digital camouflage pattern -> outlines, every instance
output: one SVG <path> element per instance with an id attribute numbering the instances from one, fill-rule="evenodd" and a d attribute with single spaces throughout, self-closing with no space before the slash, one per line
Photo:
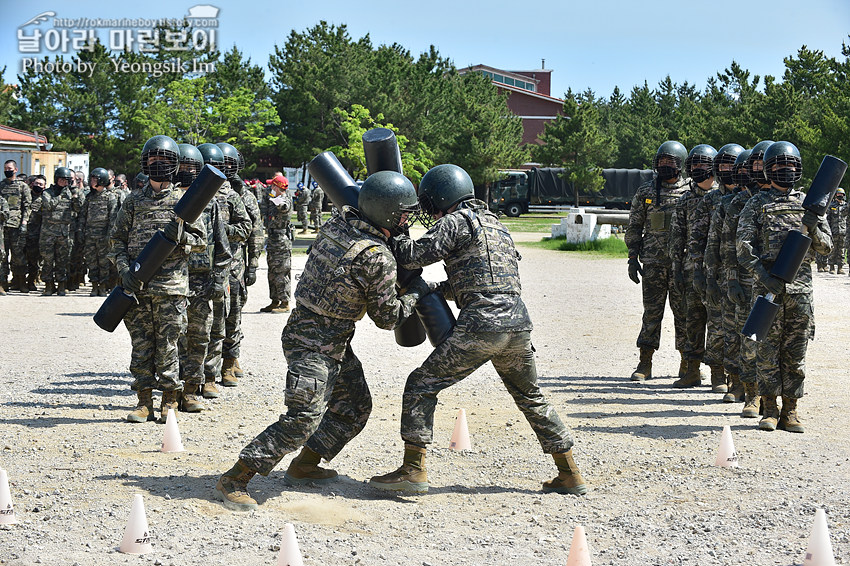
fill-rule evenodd
<path id="1" fill-rule="evenodd" d="M 320 186 L 316 186 L 312 191 L 309 207 L 310 217 L 310 223 L 317 231 L 321 224 L 321 218 L 322 206 L 324 198 L 324 193 Z"/>
<path id="2" fill-rule="evenodd" d="M 0 195 L 0 225 L 4 225 L 8 218 L 10 213 L 9 207 L 7 201 Z M 0 229 L 0 250 L 5 251 L 4 240 L 4 231 Z M 0 280 L 0 286 L 6 282 L 4 280 Z"/>
<path id="3" fill-rule="evenodd" d="M 296 289 L 296 305 L 282 333 L 282 345 L 288 366 L 285 398 L 287 412 L 248 444 L 238 456 L 250 467 L 265 476 L 287 454 L 305 443 L 326 459 L 332 459 L 365 425 L 372 407 L 371 396 L 360 364 L 350 347 L 356 320 L 350 313 L 367 313 L 379 328 L 392 329 L 410 315 L 418 298 L 415 294 L 398 296 L 396 289 L 396 264 L 383 236 L 367 223 L 355 218 L 336 216 L 323 225 L 310 252 L 305 269 Z M 327 291 L 327 296 L 340 296 L 339 304 L 330 306 L 327 311 L 315 312 L 311 305 Z M 343 253 L 335 252 L 345 247 Z"/>
<path id="4" fill-rule="evenodd" d="M 71 226 L 73 221 L 73 216 L 81 210 L 83 199 L 82 194 L 67 187 L 61 187 L 54 185 L 42 191 L 41 200 L 41 206 L 40 210 L 42 221 L 39 243 L 40 253 L 43 263 L 42 279 L 46 282 L 64 283 L 68 278 L 68 273 L 72 242 Z"/>
<path id="5" fill-rule="evenodd" d="M 295 195 L 294 203 L 297 213 L 297 219 L 303 230 L 307 230 L 308 212 L 308 207 L 311 201 L 312 195 L 312 191 L 307 185 L 301 188 L 296 190 Z"/>
<path id="6" fill-rule="evenodd" d="M 72 213 L 72 221 L 70 226 L 71 242 L 71 252 L 69 261 L 68 276 L 69 285 L 73 290 L 75 285 L 83 284 L 87 267 L 87 260 L 84 255 L 85 247 L 85 239 L 80 220 L 80 216 L 87 200 L 90 189 L 87 187 L 82 188 L 77 187 L 72 190 L 80 196 L 81 211 Z"/>
<path id="7" fill-rule="evenodd" d="M 633 197 L 625 237 L 629 258 L 638 258 L 643 265 L 642 296 L 644 310 L 641 329 L 637 339 L 637 347 L 657 350 L 660 343 L 661 322 L 668 299 L 674 317 L 675 345 L 678 351 L 686 350 L 685 305 L 684 294 L 675 288 L 669 249 L 669 238 L 673 215 L 677 201 L 688 188 L 689 181 L 681 178 L 669 185 L 656 179 L 640 186 Z"/>
<path id="8" fill-rule="evenodd" d="M 834 199 L 827 211 L 827 221 L 830 228 L 833 242 L 832 250 L 828 258 L 828 265 L 843 269 L 844 261 L 845 235 L 848 224 L 847 220 L 848 210 L 848 205 L 843 200 Z"/>
<path id="9" fill-rule="evenodd" d="M 291 257 L 292 243 L 291 234 L 292 230 L 291 219 L 292 200 L 287 190 L 281 194 L 284 200 L 279 204 L 272 202 L 268 193 L 265 197 L 265 225 L 267 234 L 266 247 L 268 270 L 269 293 L 272 300 L 288 305 L 290 301 L 291 291 Z"/>
<path id="10" fill-rule="evenodd" d="M 773 299 L 780 305 L 780 311 L 765 340 L 757 345 L 757 373 L 760 395 L 802 398 L 805 373 L 805 358 L 808 340 L 814 337 L 814 321 L 812 303 L 812 284 L 811 263 L 814 253 L 829 254 L 832 244 L 831 235 L 825 218 L 821 217 L 813 229 L 809 230 L 802 225 L 803 210 L 802 206 L 803 194 L 796 190 L 785 191 L 773 188 L 759 193 L 749 200 L 742 211 L 738 223 L 736 248 L 740 265 L 756 273 L 756 267 L 763 267 L 769 272 L 790 229 L 800 230 L 812 237 L 812 245 L 793 282 L 785 284 L 785 290 Z M 756 280 L 753 289 L 753 296 L 767 293 L 766 289 Z"/>
<path id="11" fill-rule="evenodd" d="M 41 192 L 32 191 L 32 195 L 33 199 L 31 204 L 25 242 L 25 251 L 26 257 L 28 278 L 35 282 L 37 276 L 40 272 L 42 264 L 39 244 L 41 228 Z"/>
<path id="12" fill-rule="evenodd" d="M 177 295 L 161 295 L 142 292 L 137 295 L 138 302 L 125 315 L 124 322 L 130 336 L 132 348 L 130 370 L 133 380 L 132 390 L 145 389 L 182 390 L 182 383 L 179 377 L 178 338 L 186 329 L 186 297 Z"/>
<path id="13" fill-rule="evenodd" d="M 0 264 L 0 284 L 4 284 L 13 271 L 20 273 L 26 269 L 26 257 L 25 253 L 26 237 L 21 230 L 22 223 L 26 224 L 30 215 L 31 199 L 32 199 L 30 189 L 24 182 L 14 179 L 3 178 L 0 182 L 0 197 L 4 198 L 9 208 L 9 213 L 2 225 L 4 234 L 3 239 L 4 245 L 2 249 L 3 253 Z"/>
<path id="14" fill-rule="evenodd" d="M 93 284 L 107 284 L 110 280 L 110 273 L 111 263 L 108 257 L 110 247 L 109 242 L 109 233 L 117 218 L 119 206 L 118 199 L 114 192 L 104 189 L 100 191 L 92 189 L 86 198 L 78 219 L 79 227 L 84 239 L 84 256 L 88 264 L 89 278 Z"/>

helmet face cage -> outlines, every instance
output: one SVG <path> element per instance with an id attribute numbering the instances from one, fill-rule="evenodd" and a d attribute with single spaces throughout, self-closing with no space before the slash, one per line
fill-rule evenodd
<path id="1" fill-rule="evenodd" d="M 731 185 L 733 182 L 734 165 L 737 156 L 727 153 L 719 153 L 715 159 L 713 164 L 715 176 L 725 185 Z"/>
<path id="2" fill-rule="evenodd" d="M 198 146 L 199 153 L 201 153 L 204 164 L 208 164 L 218 169 L 223 170 L 224 166 L 223 155 L 219 147 L 213 144 L 202 144 Z"/>
<path id="3" fill-rule="evenodd" d="M 179 159 L 177 153 L 173 151 L 161 148 L 154 148 L 142 153 L 141 164 L 142 172 L 154 180 L 159 179 L 170 179 L 177 173 L 179 166 Z M 151 161 L 151 158 L 160 158 Z"/>
<path id="4" fill-rule="evenodd" d="M 227 155 L 224 155 L 222 172 L 229 178 L 235 176 L 239 170 L 238 163 L 238 159 L 232 157 Z"/>
<path id="5" fill-rule="evenodd" d="M 768 180 L 784 187 L 789 187 L 800 180 L 802 176 L 802 164 L 800 158 L 789 154 L 781 154 L 771 158 L 764 163 L 764 172 Z"/>
<path id="6" fill-rule="evenodd" d="M 701 182 L 712 176 L 713 172 L 712 168 L 713 164 L 711 157 L 705 154 L 695 153 L 696 154 L 689 155 L 685 163 L 686 174 L 697 182 Z"/>

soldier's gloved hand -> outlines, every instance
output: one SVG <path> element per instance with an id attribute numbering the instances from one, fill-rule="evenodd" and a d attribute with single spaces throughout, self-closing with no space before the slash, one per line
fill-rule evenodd
<path id="1" fill-rule="evenodd" d="M 208 299 L 222 299 L 225 295 L 226 286 L 229 282 L 229 277 L 227 272 L 218 272 L 213 275 L 207 296 Z"/>
<path id="2" fill-rule="evenodd" d="M 727 283 L 727 295 L 730 300 L 737 305 L 741 305 L 744 306 L 746 301 L 746 296 L 741 285 L 737 279 L 730 279 Z"/>
<path id="3" fill-rule="evenodd" d="M 710 305 L 717 308 L 720 304 L 722 299 L 722 293 L 720 288 L 715 278 L 708 278 L 706 285 L 706 298 Z"/>
<path id="4" fill-rule="evenodd" d="M 680 293 L 685 293 L 685 278 L 683 268 L 679 262 L 674 262 L 672 265 L 672 273 L 673 285 L 676 290 Z"/>
<path id="5" fill-rule="evenodd" d="M 245 280 L 245 286 L 251 286 L 255 283 L 257 278 L 256 273 L 257 267 L 249 267 L 246 269 Z"/>
<path id="6" fill-rule="evenodd" d="M 705 296 L 707 286 L 707 282 L 705 274 L 702 268 L 696 268 L 694 272 L 693 279 L 693 284 L 694 288 L 700 296 Z"/>
<path id="7" fill-rule="evenodd" d="M 142 287 L 142 282 L 129 270 L 125 270 L 121 275 L 121 285 L 124 290 L 130 293 L 135 294 L 139 292 Z"/>
<path id="8" fill-rule="evenodd" d="M 802 222 L 804 226 L 805 226 L 810 230 L 815 227 L 817 223 L 819 218 L 817 214 L 810 210 L 806 210 L 802 218 Z"/>
<path id="9" fill-rule="evenodd" d="M 171 241 L 179 244 L 183 233 L 183 222 L 175 218 L 168 223 L 162 230 L 164 236 Z"/>
<path id="10" fill-rule="evenodd" d="M 23 235 L 25 235 L 27 232 L 27 224 L 23 224 L 23 222 L 19 227 L 19 233 Z"/>
<path id="11" fill-rule="evenodd" d="M 643 271 L 638 259 L 635 257 L 628 259 L 628 274 L 630 279 L 636 284 L 640 284 L 640 279 L 639 275 L 643 277 Z"/>
<path id="12" fill-rule="evenodd" d="M 776 295 L 781 294 L 785 288 L 785 283 L 781 280 L 769 274 L 765 268 L 760 263 L 754 270 L 754 273 L 759 284 L 765 287 L 767 291 Z"/>
<path id="13" fill-rule="evenodd" d="M 420 276 L 418 276 L 410 282 L 410 284 L 406 287 L 404 295 L 416 295 L 417 300 L 431 292 L 431 289 L 428 283 Z"/>

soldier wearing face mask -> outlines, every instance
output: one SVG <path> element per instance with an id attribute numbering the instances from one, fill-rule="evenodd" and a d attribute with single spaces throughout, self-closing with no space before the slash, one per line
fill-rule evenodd
<path id="1" fill-rule="evenodd" d="M 8 217 L 3 224 L 4 238 L 4 246 L 2 250 L 2 263 L 0 263 L 0 288 L 28 292 L 25 280 L 27 267 L 25 249 L 27 225 L 30 214 L 31 200 L 31 193 L 29 187 L 22 181 L 16 178 L 18 172 L 17 163 L 13 160 L 7 160 L 4 164 L 4 177 L 0 182 L 0 194 L 6 201 L 10 211 Z M 10 284 L 7 279 L 11 273 L 12 279 Z"/>

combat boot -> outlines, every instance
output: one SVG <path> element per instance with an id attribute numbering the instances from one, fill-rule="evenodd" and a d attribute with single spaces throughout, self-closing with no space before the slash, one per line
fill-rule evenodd
<path id="1" fill-rule="evenodd" d="M 828 271 L 828 273 L 833 274 L 835 273 L 835 267 L 834 265 L 830 265 Z"/>
<path id="2" fill-rule="evenodd" d="M 719 393 L 726 393 L 728 389 L 726 382 L 726 376 L 722 365 L 710 365 L 711 375 L 711 380 L 712 392 Z"/>
<path id="3" fill-rule="evenodd" d="M 236 464 L 219 478 L 215 488 L 215 494 L 217 498 L 223 502 L 224 506 L 232 510 L 243 512 L 251 511 L 257 509 L 258 505 L 256 501 L 247 493 L 247 485 L 257 472 L 252 469 L 242 460 L 238 460 Z"/>
<path id="4" fill-rule="evenodd" d="M 281 302 L 279 306 L 271 311 L 271 312 L 276 313 L 285 313 L 290 311 L 290 307 L 288 302 Z"/>
<path id="5" fill-rule="evenodd" d="M 24 294 L 29 294 L 30 290 L 26 283 L 26 270 L 18 272 L 16 276 L 18 281 L 18 287 L 20 292 Z"/>
<path id="6" fill-rule="evenodd" d="M 543 482 L 542 487 L 543 492 L 548 492 L 563 493 L 575 495 L 583 495 L 587 493 L 587 488 L 576 464 L 573 458 L 572 449 L 564 453 L 553 454 L 554 461 L 558 469 L 558 476 L 551 480 Z"/>
<path id="7" fill-rule="evenodd" d="M 197 384 L 187 384 L 184 385 L 184 389 L 180 398 L 179 407 L 181 411 L 191 413 L 198 413 L 206 409 L 197 394 L 199 387 Z"/>
<path id="8" fill-rule="evenodd" d="M 804 433 L 804 427 L 797 414 L 797 405 L 798 399 L 782 396 L 782 405 L 777 427 L 778 429 L 796 433 Z"/>
<path id="9" fill-rule="evenodd" d="M 136 408 L 126 416 L 126 421 L 134 423 L 142 423 L 156 419 L 154 411 L 152 396 L 153 390 L 151 389 L 141 389 L 137 391 L 138 402 Z"/>
<path id="10" fill-rule="evenodd" d="M 762 395 L 761 400 L 763 411 L 763 416 L 759 423 L 759 430 L 772 431 L 776 430 L 780 414 L 775 396 L 766 396 Z"/>
<path id="11" fill-rule="evenodd" d="M 270 304 L 266 306 L 259 309 L 262 312 L 274 312 L 274 309 L 278 308 L 280 305 L 280 301 L 274 300 L 272 300 Z"/>
<path id="12" fill-rule="evenodd" d="M 96 297 L 100 296 L 100 288 L 98 283 L 92 283 L 92 289 L 89 295 L 91 297 Z"/>
<path id="13" fill-rule="evenodd" d="M 36 278 L 36 274 L 32 272 L 29 272 L 26 278 L 26 282 L 27 286 L 30 291 L 37 291 L 36 283 L 35 282 Z"/>
<path id="14" fill-rule="evenodd" d="M 380 490 L 397 491 L 412 493 L 427 493 L 429 486 L 425 464 L 426 449 L 406 442 L 402 466 L 393 472 L 384 475 L 371 477 L 369 485 Z"/>
<path id="15" fill-rule="evenodd" d="M 5 286 L 7 290 L 11 291 L 20 290 L 20 286 L 19 286 L 17 273 L 13 270 L 11 273 L 11 279 L 9 283 Z"/>
<path id="16" fill-rule="evenodd" d="M 51 281 L 47 281 L 49 282 L 46 282 L 44 291 L 42 292 L 42 296 L 52 296 L 55 292 L 55 287 L 53 282 Z"/>
<path id="17" fill-rule="evenodd" d="M 743 409 L 741 413 L 741 418 L 757 418 L 760 413 L 761 398 L 758 393 L 758 387 L 757 383 L 744 383 L 744 392 L 745 396 Z"/>
<path id="18" fill-rule="evenodd" d="M 238 380 L 235 374 L 235 367 L 236 358 L 223 358 L 222 371 L 222 377 L 221 384 L 226 387 L 236 387 Z"/>
<path id="19" fill-rule="evenodd" d="M 845 273 L 843 267 L 844 266 L 838 266 L 836 273 L 840 275 L 841 275 Z"/>
<path id="20" fill-rule="evenodd" d="M 65 282 L 63 281 L 62 281 L 58 283 L 56 292 L 57 296 L 66 296 Z"/>
<path id="21" fill-rule="evenodd" d="M 723 402 L 732 403 L 739 402 L 744 399 L 744 384 L 741 382 L 739 374 L 735 373 L 730 373 L 729 376 L 730 381 L 729 390 L 723 398 Z"/>
<path id="22" fill-rule="evenodd" d="M 4 287 L 2 283 L 0 283 L 0 296 L 6 296 L 6 292 Z"/>
<path id="23" fill-rule="evenodd" d="M 335 470 L 322 468 L 318 465 L 321 461 L 321 456 L 310 448 L 304 446 L 301 451 L 291 462 L 284 476 L 284 481 L 287 485 L 296 486 L 312 483 L 321 484 L 331 482 L 339 476 Z"/>
<path id="24" fill-rule="evenodd" d="M 238 379 L 240 379 L 244 377 L 244 373 L 239 363 L 239 362 L 238 358 L 234 358 L 233 369 L 234 376 Z"/>
<path id="25" fill-rule="evenodd" d="M 651 378 L 652 358 L 654 351 L 652 348 L 640 348 L 640 358 L 639 363 L 636 369 L 632 374 L 630 379 L 633 381 L 637 381 L 641 382 Z"/>
<path id="26" fill-rule="evenodd" d="M 673 382 L 672 386 L 679 388 L 687 388 L 699 386 L 701 384 L 702 378 L 700 371 L 701 360 L 687 360 L 687 367 L 685 375 L 679 379 Z"/>
<path id="27" fill-rule="evenodd" d="M 160 410 L 160 418 L 156 421 L 160 424 L 164 424 L 167 419 L 168 410 L 171 409 L 177 412 L 179 407 L 178 401 L 181 391 L 179 390 L 167 390 L 163 392 Z"/>
<path id="28" fill-rule="evenodd" d="M 99 296 L 102 297 L 106 297 L 109 295 L 110 291 L 106 283 L 102 283 L 100 286 L 99 291 Z"/>
<path id="29" fill-rule="evenodd" d="M 680 364 L 677 375 L 677 378 L 680 379 L 684 378 L 684 377 L 687 372 L 687 360 L 684 354 L 680 352 Z"/>
<path id="30" fill-rule="evenodd" d="M 213 378 L 207 378 L 207 381 L 203 384 L 202 394 L 204 398 L 210 399 L 214 399 L 220 397 L 220 392 Z"/>

